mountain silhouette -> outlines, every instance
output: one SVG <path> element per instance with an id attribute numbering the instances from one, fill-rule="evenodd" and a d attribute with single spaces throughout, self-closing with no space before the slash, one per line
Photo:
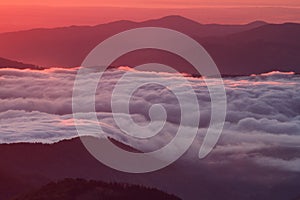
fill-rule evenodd
<path id="1" fill-rule="evenodd" d="M 0 58 L 0 68 L 7 68 L 24 69 L 33 69 L 38 70 L 43 69 L 43 68 L 36 65 L 29 64 L 25 64 L 21 62 L 14 61 L 3 58 Z"/>
<path id="2" fill-rule="evenodd" d="M 136 199 L 153 200 L 180 200 L 179 198 L 173 195 L 170 195 L 155 189 L 143 187 L 142 186 L 120 183 L 107 183 L 100 181 L 89 181 L 82 179 L 68 179 L 63 179 L 65 180 L 55 182 L 51 182 L 44 186 L 38 189 L 15 198 L 12 200 L 38 200 L 36 199 L 45 200 L 94 200 L 98 199 L 113 200 L 132 200 Z"/>
<path id="3" fill-rule="evenodd" d="M 59 183 L 54 185 L 58 192 L 60 191 L 61 181 L 67 178 L 103 181 L 107 183 L 125 183 L 154 188 L 159 188 L 159 190 L 175 195 L 183 199 L 198 200 L 199 198 L 206 199 L 222 199 L 226 200 L 237 199 L 252 199 L 263 200 L 268 199 L 279 200 L 284 197 L 288 199 L 299 194 L 299 180 L 300 175 L 288 172 L 281 172 L 276 169 L 263 167 L 239 160 L 216 166 L 210 164 L 213 159 L 207 158 L 204 160 L 195 160 L 198 164 L 192 165 L 184 159 L 180 159 L 166 168 L 154 172 L 142 174 L 133 174 L 121 172 L 110 168 L 95 159 L 82 144 L 79 138 L 67 140 L 52 144 L 30 143 L 0 144 L 0 155 L 2 159 L 0 161 L 0 200 L 12 199 L 14 197 L 21 197 L 22 194 L 29 194 L 30 198 L 34 196 L 31 192 L 37 191 L 53 193 L 43 187 L 50 182 Z M 113 141 L 116 145 L 129 151 L 136 152 L 137 150 L 121 142 Z M 284 182 L 276 182 L 278 177 L 293 177 L 292 182 L 289 178 Z M 263 177 L 273 177 L 277 177 L 274 183 L 272 180 L 262 183 Z M 81 187 L 89 183 L 77 184 Z M 286 150 L 279 154 L 287 155 Z M 236 170 L 236 166 L 241 166 L 239 170 Z M 98 192 L 91 187 L 92 191 Z M 42 198 L 31 198 L 34 199 L 44 199 Z M 288 148 L 288 152 L 292 151 Z"/>
<path id="4" fill-rule="evenodd" d="M 94 26 L 75 26 L 47 29 L 36 29 L 24 31 L 5 33 L 0 34 L 0 43 L 4 48 L 0 48 L 0 55 L 7 58 L 35 64 L 47 67 L 52 66 L 69 67 L 80 66 L 82 62 L 89 52 L 97 45 L 109 37 L 123 31 L 134 28 L 145 27 L 158 27 L 169 28 L 183 33 L 188 35 L 202 44 L 215 61 L 222 74 L 227 75 L 246 75 L 254 73 L 261 73 L 274 70 L 300 72 L 300 59 L 299 55 L 300 41 L 297 36 L 300 34 L 300 24 L 287 23 L 285 24 L 269 24 L 264 22 L 258 21 L 243 25 L 233 25 L 201 24 L 192 20 L 179 16 L 169 16 L 158 19 L 150 20 L 142 22 L 134 22 L 125 20 Z M 116 61 L 111 65 L 127 65 L 133 67 L 137 65 L 146 63 L 150 61 L 169 65 L 182 72 L 195 73 L 183 58 L 177 58 L 171 53 L 158 50 L 148 50 L 129 53 Z"/>
<path id="5" fill-rule="evenodd" d="M 205 39 L 203 40 L 199 39 L 208 52 L 210 53 L 216 63 L 221 69 L 222 73 L 233 75 L 247 75 L 255 73 L 255 74 L 272 71 L 293 71 L 299 73 L 300 71 L 300 58 L 299 54 L 300 50 L 300 41 L 299 37 L 300 33 L 300 24 L 292 23 L 287 23 L 283 24 L 268 24 L 254 29 L 239 33 L 237 33 L 222 37 Z"/>
<path id="6" fill-rule="evenodd" d="M 73 178 L 98 179 L 101 177 L 108 182 L 112 182 L 115 172 L 98 163 L 98 161 L 91 156 L 89 154 L 82 144 L 79 138 L 63 141 L 62 143 L 50 144 L 31 144 L 27 143 L 5 144 L 0 144 L 0 156 L 4 156 L 8 158 L 0 160 L 0 200 L 10 199 L 11 197 L 37 189 L 51 181 L 64 179 L 65 178 Z M 109 138 L 116 146 L 130 152 L 141 152 L 127 145 L 110 138 Z"/>

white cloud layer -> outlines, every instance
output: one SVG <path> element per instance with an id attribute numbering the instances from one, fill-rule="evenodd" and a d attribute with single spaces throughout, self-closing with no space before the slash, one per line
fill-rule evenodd
<path id="1" fill-rule="evenodd" d="M 272 147 L 295 147 L 300 145 L 300 94 L 298 90 L 300 86 L 300 76 L 290 73 L 273 72 L 265 74 L 242 77 L 224 78 L 227 96 L 227 115 L 223 133 L 214 153 L 220 155 L 229 154 L 228 158 L 237 159 L 242 157 L 247 159 L 250 153 L 257 164 L 270 166 L 290 171 L 297 171 L 300 167 L 299 163 L 300 155 L 288 160 L 280 159 L 276 153 L 266 156 L 262 153 L 252 154 L 256 150 Z M 72 116 L 72 90 L 77 69 L 54 69 L 42 71 L 7 69 L 0 69 L 0 143 L 27 142 L 40 142 L 49 143 L 77 136 Z M 169 89 L 156 84 L 147 84 L 137 89 L 131 99 L 130 104 L 130 115 L 137 124 L 144 125 L 149 122 L 149 110 L 152 104 L 162 104 L 166 110 L 167 121 L 161 132 L 157 136 L 147 140 L 132 139 L 121 132 L 114 121 L 111 111 L 111 94 L 116 83 L 124 73 L 131 73 L 123 84 L 130 84 L 140 80 L 154 82 L 158 79 L 169 83 L 175 86 L 177 90 L 185 96 L 190 96 L 185 89 L 185 85 L 181 85 L 181 74 L 175 74 L 135 71 L 124 68 L 107 71 L 101 80 L 96 93 L 96 109 L 99 122 L 105 132 L 103 136 L 113 137 L 142 150 L 149 151 L 162 147 L 172 139 L 177 131 L 181 114 L 193 117 L 192 113 L 181 113 L 177 98 Z M 202 140 L 210 121 L 210 100 L 207 89 L 202 79 L 198 78 L 185 77 L 189 82 L 196 93 L 199 103 L 201 118 L 199 125 L 199 135 L 192 149 L 199 150 Z M 186 98 L 186 106 L 190 107 L 194 106 Z M 119 96 L 120 102 L 125 98 Z M 189 124 L 182 124 L 188 128 Z M 85 81 L 89 81 L 89 75 Z M 84 90 L 81 97 L 84 98 Z"/>

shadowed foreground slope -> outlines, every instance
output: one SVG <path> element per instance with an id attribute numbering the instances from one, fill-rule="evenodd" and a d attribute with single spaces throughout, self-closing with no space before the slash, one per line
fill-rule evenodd
<path id="1" fill-rule="evenodd" d="M 230 155 L 218 154 L 215 150 L 206 160 L 193 160 L 193 164 L 182 158 L 166 168 L 154 172 L 143 174 L 132 174 L 120 172 L 112 169 L 104 165 L 94 158 L 84 147 L 79 138 L 73 138 L 75 139 L 62 141 L 54 144 L 42 144 L 38 143 L 34 144 L 27 143 L 9 144 L 0 144 L 0 200 L 7 200 L 29 192 L 39 190 L 42 186 L 51 182 L 56 182 L 67 178 L 93 180 L 108 182 L 112 182 L 125 183 L 159 189 L 164 192 L 175 195 L 185 200 L 197 200 L 201 199 L 214 200 L 230 200 L 234 199 L 239 200 L 280 200 L 284 199 L 291 200 L 295 199 L 299 195 L 300 173 L 279 170 L 279 169 L 261 166 L 244 158 L 235 160 L 231 159 Z M 122 143 L 114 141 L 115 144 L 130 151 L 136 151 L 136 150 Z M 264 149 L 246 154 L 250 156 L 268 153 Z M 288 150 L 282 149 L 282 151 L 276 151 L 276 154 L 291 155 Z M 298 150 L 292 154 L 299 154 Z"/>
<path id="2" fill-rule="evenodd" d="M 178 200 L 180 199 L 172 195 L 167 194 L 156 189 L 142 187 L 142 186 L 114 183 L 106 183 L 98 181 L 87 181 L 83 179 L 67 179 L 57 182 L 52 182 L 44 186 L 39 189 L 13 199 L 16 200 L 75 200 L 93 200 L 97 199 L 114 200 L 132 200 L 136 199 L 153 200 Z"/>

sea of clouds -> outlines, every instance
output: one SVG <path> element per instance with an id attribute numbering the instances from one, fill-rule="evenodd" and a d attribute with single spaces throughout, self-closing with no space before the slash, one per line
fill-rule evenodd
<path id="1" fill-rule="evenodd" d="M 281 170 L 300 173 L 300 76 L 293 73 L 272 72 L 258 75 L 235 77 L 227 77 L 223 79 L 227 97 L 227 113 L 223 131 L 220 139 L 210 158 L 211 162 L 225 156 L 227 160 L 221 159 L 217 162 L 228 162 L 228 160 L 235 160 L 246 159 L 261 166 L 265 166 Z M 98 121 L 104 132 L 99 134 L 104 137 L 111 137 L 143 151 L 152 151 L 165 145 L 173 138 L 177 131 L 179 126 L 186 126 L 188 131 L 189 124 L 181 124 L 180 118 L 182 114 L 193 117 L 187 113 L 182 113 L 176 96 L 170 89 L 154 83 L 158 80 L 167 82 L 176 88 L 181 94 L 188 96 L 185 85 L 181 84 L 183 79 L 187 80 L 196 93 L 199 104 L 201 119 L 198 126 L 198 135 L 186 158 L 192 158 L 196 157 L 209 124 L 211 115 L 211 100 L 205 83 L 202 78 L 190 77 L 182 74 L 170 73 L 145 72 L 133 70 L 126 67 L 108 70 L 100 80 L 96 94 L 95 109 L 97 113 Z M 78 136 L 74 123 L 72 111 L 72 95 L 75 77 L 78 69 L 64 69 L 54 68 L 40 71 L 30 70 L 0 69 L 0 143 L 33 142 L 51 143 L 66 139 L 74 138 Z M 140 87 L 134 92 L 129 104 L 131 116 L 134 122 L 140 125 L 145 125 L 150 121 L 149 110 L 152 104 L 161 104 L 166 110 L 167 120 L 159 134 L 148 140 L 142 140 L 128 136 L 121 131 L 116 124 L 112 114 L 111 95 L 116 83 L 125 73 L 128 74 L 126 81 L 122 83 L 124 87 L 140 80 L 151 82 Z M 159 117 L 153 121 L 160 125 Z M 88 84 L 89 77 L 85 77 L 87 82 L 81 84 Z M 122 112 L 116 114 L 122 117 Z M 83 90 L 82 98 L 85 98 Z M 130 129 L 130 124 L 126 126 Z"/>

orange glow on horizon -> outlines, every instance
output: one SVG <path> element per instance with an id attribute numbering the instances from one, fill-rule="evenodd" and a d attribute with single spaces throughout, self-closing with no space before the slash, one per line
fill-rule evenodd
<path id="1" fill-rule="evenodd" d="M 35 0 L 26 0 L 28 1 L 20 0 L 2 0 L 0 3 L 2 5 L 33 5 L 56 6 L 102 6 L 100 7 L 106 6 L 121 7 L 158 8 L 192 8 L 204 6 L 218 6 L 216 7 L 225 6 L 286 6 L 291 7 L 300 6 L 299 0 L 271 0 L 273 1 L 265 0 L 209 0 L 211 1 L 203 0 L 143 0 L 129 0 L 123 1 L 125 0 L 89 0 L 85 1 L 79 0 L 45 0 L 41 1 Z"/>
<path id="2" fill-rule="evenodd" d="M 259 20 L 273 23 L 294 22 L 300 23 L 300 0 L 275 0 L 271 1 L 267 0 L 209 0 L 149 0 L 145 1 L 141 0 L 129 0 L 125 1 L 121 0 L 89 0 L 85 1 L 77 0 L 46 0 L 42 1 L 32 0 L 25 1 L 21 0 L 2 0 L 0 3 L 0 33 L 4 32 L 24 30 L 35 28 L 49 28 L 76 25 L 95 25 L 120 20 L 143 21 L 150 19 L 155 19 L 170 15 L 180 15 L 205 24 L 209 23 L 226 24 L 244 24 Z"/>

